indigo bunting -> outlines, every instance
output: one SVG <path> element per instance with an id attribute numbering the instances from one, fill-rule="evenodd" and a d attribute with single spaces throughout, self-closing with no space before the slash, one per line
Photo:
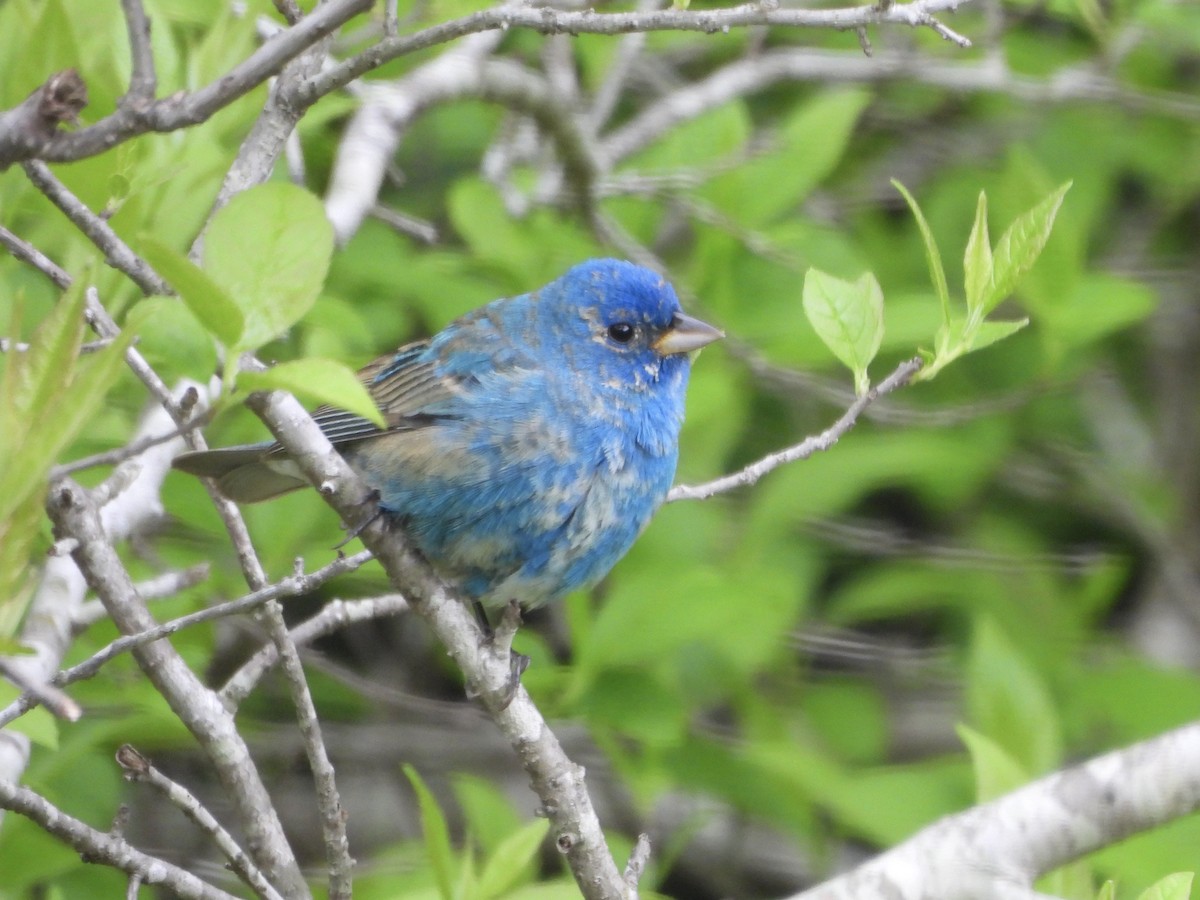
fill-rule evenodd
<path id="1" fill-rule="evenodd" d="M 377 495 L 379 508 L 401 525 L 434 569 L 477 603 L 494 608 L 513 599 L 530 609 L 600 580 L 628 550 L 666 496 L 675 473 L 686 389 L 693 352 L 723 336 L 718 329 L 683 313 L 673 288 L 658 274 L 625 261 L 600 259 L 584 262 L 538 291 L 495 301 L 465 315 L 428 340 L 411 343 L 363 368 L 359 374 L 389 425 L 384 432 L 361 417 L 327 406 L 313 414 L 325 434 Z M 307 483 L 279 445 L 267 443 L 184 454 L 175 461 L 178 469 L 214 478 L 224 495 L 240 503 L 263 500 Z"/>

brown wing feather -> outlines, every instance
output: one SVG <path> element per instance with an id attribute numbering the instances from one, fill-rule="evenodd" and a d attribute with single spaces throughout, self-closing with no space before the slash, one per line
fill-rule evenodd
<path id="1" fill-rule="evenodd" d="M 418 358 L 428 345 L 428 340 L 406 344 L 393 353 L 380 357 L 359 370 L 358 377 L 371 394 L 383 414 L 389 430 L 408 430 L 422 425 L 421 412 L 430 405 L 453 396 L 454 389 L 446 380 L 436 375 L 433 362 L 419 362 Z M 344 444 L 377 436 L 383 432 L 369 420 L 335 407 L 324 404 L 313 412 L 313 418 L 333 444 Z M 276 443 L 268 452 L 277 455 L 284 451 Z"/>

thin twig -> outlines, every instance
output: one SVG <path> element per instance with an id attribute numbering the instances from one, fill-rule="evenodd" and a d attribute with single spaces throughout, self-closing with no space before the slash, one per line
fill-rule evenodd
<path id="1" fill-rule="evenodd" d="M 303 646 L 352 624 L 396 615 L 409 609 L 408 601 L 400 594 L 390 594 L 379 597 L 357 600 L 334 600 L 324 606 L 319 613 L 291 629 L 290 634 L 294 645 Z M 231 676 L 218 693 L 228 709 L 236 709 L 262 678 L 279 660 L 278 651 L 274 644 L 267 644 L 259 650 Z"/>
<path id="2" fill-rule="evenodd" d="M 668 493 L 667 501 L 706 499 L 718 494 L 754 484 L 766 474 L 782 465 L 812 456 L 816 452 L 830 449 L 853 426 L 862 412 L 877 399 L 907 384 L 922 366 L 922 360 L 918 356 L 902 363 L 886 378 L 857 399 L 835 423 L 822 432 L 786 449 L 772 453 L 734 473 L 699 485 L 677 485 Z"/>
<path id="3" fill-rule="evenodd" d="M 278 815 L 234 719 L 167 641 L 155 641 L 132 648 L 137 664 L 195 739 L 219 776 L 247 840 L 248 850 L 266 876 L 289 896 L 300 898 L 311 896 Z M 45 505 L 59 537 L 73 537 L 79 542 L 71 556 L 106 608 L 117 628 L 129 636 L 151 630 L 157 625 L 139 596 L 123 563 L 102 526 L 98 509 L 88 492 L 67 478 L 52 487 Z"/>
<path id="4" fill-rule="evenodd" d="M 256 609 L 268 602 L 309 593 L 337 576 L 355 570 L 372 558 L 370 552 L 365 550 L 348 557 L 339 557 L 320 569 L 308 574 L 293 574 L 274 584 L 231 601 L 205 608 L 115 639 L 87 659 L 56 674 L 48 683 L 57 687 L 63 687 L 94 675 L 113 658 L 169 636 L 191 626 Z M 38 698 L 24 694 L 0 712 L 0 729 L 38 704 Z"/>
<path id="5" fill-rule="evenodd" d="M 264 42 L 255 52 L 207 85 L 193 92 L 182 91 L 146 104 L 125 104 L 93 125 L 70 132 L 57 132 L 36 147 L 13 146 L 4 132 L 0 130 L 0 168 L 35 157 L 50 162 L 75 161 L 107 151 L 115 145 L 147 132 L 167 132 L 201 123 L 276 74 L 292 59 L 372 5 L 372 0 L 329 0 L 318 6 L 298 23 Z"/>
<path id="6" fill-rule="evenodd" d="M 34 246 L 0 225 L 0 242 L 15 258 L 32 266 L 48 278 L 58 287 L 63 290 L 69 287 L 72 282 L 70 275 Z"/>
<path id="7" fill-rule="evenodd" d="M 100 466 L 117 464 L 140 455 L 149 449 L 187 434 L 195 429 L 205 426 L 211 419 L 211 412 L 207 411 L 167 433 L 149 436 L 134 441 L 124 446 L 100 453 L 95 454 L 53 467 L 47 478 L 51 482 L 84 469 Z"/>
<path id="8" fill-rule="evenodd" d="M 19 688 L 37 704 L 45 707 L 58 718 L 71 722 L 76 721 L 82 716 L 82 709 L 77 702 L 53 685 L 33 681 L 22 668 L 12 665 L 8 659 L 0 656 L 0 675 L 7 679 Z"/>
<path id="9" fill-rule="evenodd" d="M 188 872 L 159 858 L 142 853 L 123 839 L 95 829 L 66 813 L 35 792 L 7 779 L 0 779 L 0 807 L 22 815 L 78 851 L 88 860 L 106 864 L 140 878 L 146 884 L 161 885 L 185 900 L 237 900 L 234 896 L 210 885 Z"/>
<path id="10" fill-rule="evenodd" d="M 370 211 L 371 216 L 383 222 L 399 233 L 425 244 L 436 244 L 440 238 L 436 225 L 428 221 L 387 207 L 377 203 Z"/>
<path id="11" fill-rule="evenodd" d="M 229 862 L 230 868 L 248 885 L 268 900 L 283 900 L 280 894 L 266 879 L 262 873 L 232 836 L 190 791 L 155 768 L 146 757 L 129 744 L 124 744 L 117 750 L 116 759 L 127 780 L 149 784 L 206 834 L 210 837 Z"/>
<path id="12" fill-rule="evenodd" d="M 153 54 L 150 39 L 150 23 L 147 17 L 141 0 L 121 0 L 131 49 L 131 75 L 128 91 L 121 101 L 122 105 L 143 106 L 153 100 L 157 89 L 157 79 Z"/>
<path id="13" fill-rule="evenodd" d="M 635 897 L 640 882 L 651 855 L 651 842 L 648 834 L 640 833 L 632 850 L 623 875 L 626 884 Z"/>
<path id="14" fill-rule="evenodd" d="M 354 862 L 350 855 L 346 824 L 346 813 L 342 805 L 333 767 L 325 744 L 316 710 L 295 643 L 291 639 L 278 602 L 272 600 L 266 604 L 263 614 L 270 637 L 277 650 L 296 713 L 306 755 L 313 775 L 328 867 L 329 887 L 328 893 L 331 900 L 349 900 L 352 895 L 352 873 Z"/>
<path id="15" fill-rule="evenodd" d="M 475 13 L 410 34 L 389 37 L 356 56 L 313 77 L 300 89 L 296 100 L 306 106 L 390 60 L 482 31 L 525 29 L 544 34 L 597 34 L 612 35 L 654 31 L 691 31 L 711 34 L 752 26 L 807 27 L 846 30 L 869 25 L 895 24 L 922 27 L 940 26 L 938 32 L 967 48 L 971 41 L 940 24 L 933 14 L 953 10 L 971 0 L 917 0 L 911 3 L 894 5 L 884 10 L 872 5 L 834 9 L 801 9 L 773 7 L 765 3 L 752 3 L 723 9 L 707 10 L 672 9 L 613 13 L 506 5 Z"/>
<path id="16" fill-rule="evenodd" d="M 108 264 L 126 274 L 146 295 L 167 295 L 173 293 L 167 283 L 119 237 L 106 220 L 92 211 L 56 177 L 45 163 L 35 160 L 24 162 L 23 167 L 31 182 L 56 206 L 102 251 Z"/>
<path id="17" fill-rule="evenodd" d="M 139 596 L 146 601 L 158 600 L 172 597 L 206 580 L 211 572 L 209 563 L 203 562 L 179 571 L 170 571 L 137 583 L 136 588 Z M 81 632 L 97 622 L 107 618 L 107 613 L 100 601 L 91 600 L 83 603 L 71 617 L 71 628 L 76 633 Z"/>

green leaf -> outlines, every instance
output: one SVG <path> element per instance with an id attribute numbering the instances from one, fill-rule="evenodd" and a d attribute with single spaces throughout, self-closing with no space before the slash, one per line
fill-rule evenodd
<path id="1" fill-rule="evenodd" d="M 85 328 L 84 309 L 86 302 L 83 279 L 77 279 L 39 328 L 28 352 L 24 354 L 13 353 L 8 355 L 5 379 L 6 391 L 11 393 L 3 399 L 11 402 L 12 428 L 30 425 L 25 419 L 37 416 L 41 411 L 52 408 L 52 404 L 68 384 L 79 353 Z M 1 433 L 13 436 L 17 431 L 6 428 Z M 24 305 L 24 295 L 17 298 L 18 305 Z"/>
<path id="2" fill-rule="evenodd" d="M 417 796 L 427 850 L 442 900 L 453 900 L 453 892 L 455 863 L 447 823 L 436 799 L 414 767 L 406 763 L 402 768 Z"/>
<path id="3" fill-rule="evenodd" d="M 796 208 L 836 167 L 845 155 L 860 115 L 872 100 L 872 93 L 858 88 L 832 88 L 796 106 L 772 136 L 773 152 L 754 156 L 718 175 L 698 192 L 700 196 L 710 198 L 727 215 L 744 227 L 762 228 L 784 217 L 794 221 Z M 821 140 L 813 140 L 813 135 L 821 135 Z"/>
<path id="4" fill-rule="evenodd" d="M 981 319 L 985 313 L 983 307 L 988 297 L 993 275 L 993 262 L 987 223 L 987 196 L 982 190 L 978 196 L 976 215 L 964 256 L 965 288 L 968 312 L 973 317 Z"/>
<path id="5" fill-rule="evenodd" d="M 549 822 L 544 818 L 532 822 L 505 838 L 488 859 L 485 864 L 477 886 L 478 896 L 484 900 L 502 896 L 521 883 L 531 872 L 531 865 L 549 829 Z"/>
<path id="6" fill-rule="evenodd" d="M 204 268 L 242 310 L 246 325 L 236 349 L 253 350 L 283 333 L 311 308 L 323 285 L 333 251 L 333 233 L 319 200 L 305 190 L 285 182 L 271 182 L 242 192 L 216 213 L 205 237 Z"/>
<path id="7" fill-rule="evenodd" d="M 1112 880 L 1107 880 L 1101 886 L 1096 896 L 1096 900 L 1116 900 L 1116 883 Z"/>
<path id="8" fill-rule="evenodd" d="M 873 274 L 867 272 L 855 282 L 847 282 L 810 267 L 806 274 L 802 297 L 804 310 L 815 331 L 831 352 L 854 373 L 857 393 L 864 394 L 869 386 L 867 367 L 879 349 L 883 333 L 883 298 L 881 289 Z"/>
<path id="9" fill-rule="evenodd" d="M 950 302 L 947 281 L 937 245 L 931 230 L 916 200 L 898 180 L 893 179 L 891 183 L 903 196 L 916 219 L 922 238 L 931 279 L 936 291 L 941 306 L 944 326 L 948 326 L 950 321 Z"/>
<path id="10" fill-rule="evenodd" d="M 1045 333 L 1054 346 L 1063 349 L 1082 347 L 1146 319 L 1155 309 L 1159 301 L 1157 293 L 1145 283 L 1102 272 L 1087 274 L 1080 278 L 1074 290 L 1055 298 L 1054 302 L 1035 311 L 1040 331 Z"/>
<path id="11" fill-rule="evenodd" d="M 306 400 L 336 407 L 363 417 L 382 428 L 386 427 L 382 414 L 369 393 L 350 368 L 336 361 L 317 358 L 309 358 L 281 363 L 262 372 L 244 372 L 238 375 L 238 385 L 247 390 L 286 390 Z"/>
<path id="12" fill-rule="evenodd" d="M 87 427 L 94 413 L 124 367 L 124 353 L 133 335 L 126 331 L 106 349 L 80 357 L 88 278 L 79 278 L 56 305 L 30 338 L 28 351 L 4 353 L 0 395 L 0 521 L 0 634 L 10 636 L 31 595 L 29 555 L 44 517 L 41 509 L 48 471 L 68 445 Z M 12 326 L 19 326 L 24 299 L 18 294 Z"/>
<path id="13" fill-rule="evenodd" d="M 959 723 L 956 728 L 957 732 L 967 749 L 971 758 L 976 782 L 976 803 L 982 803 L 1003 795 L 1027 782 L 1029 777 L 1028 772 L 1002 747 L 990 738 L 964 724 Z"/>
<path id="14" fill-rule="evenodd" d="M 125 317 L 124 327 L 137 333 L 139 351 L 165 380 L 172 381 L 182 375 L 201 381 L 207 380 L 216 369 L 217 360 L 216 345 L 211 334 L 202 324 L 187 304 L 174 297 L 150 297 L 137 302 Z"/>
<path id="15" fill-rule="evenodd" d="M 1181 872 L 1168 875 L 1149 887 L 1139 896 L 1139 900 L 1189 900 L 1195 873 Z"/>
<path id="16" fill-rule="evenodd" d="M 982 314 L 989 312 L 1012 292 L 1021 276 L 1031 268 L 1048 240 L 1054 220 L 1064 198 L 1071 185 L 1069 180 L 1027 212 L 1017 217 L 997 242 L 993 256 L 992 284 L 983 302 Z"/>
<path id="17" fill-rule="evenodd" d="M 232 297 L 211 277 L 180 253 L 150 236 L 143 236 L 140 242 L 141 254 L 175 290 L 206 330 L 227 347 L 236 347 L 243 335 L 245 323 L 242 311 Z"/>
<path id="18" fill-rule="evenodd" d="M 1061 730 L 1052 699 L 1040 675 L 1028 662 L 1000 627 L 990 617 L 983 617 L 976 623 L 967 670 L 967 704 L 974 726 L 1007 751 L 1025 771 L 1035 775 L 1046 771 L 1061 763 Z"/>
<path id="19" fill-rule="evenodd" d="M 58 720 L 44 707 L 40 706 L 23 715 L 18 720 L 5 727 L 17 732 L 23 734 L 33 742 L 46 749 L 53 751 L 59 749 L 59 733 Z"/>
<path id="20" fill-rule="evenodd" d="M 1028 317 L 1019 320 L 1009 321 L 984 321 L 979 324 L 963 352 L 967 352 L 980 350 L 1013 334 L 1027 326 L 1029 322 Z"/>
<path id="21" fill-rule="evenodd" d="M 37 744 L 50 750 L 57 750 L 59 745 L 59 735 L 58 722 L 44 706 L 38 706 L 23 715 L 6 727 L 24 735 Z M 21 691 L 6 680 L 0 680 L 0 707 L 6 707 L 21 695 Z M 24 654 L 31 652 L 28 648 L 9 639 L 3 638 L 3 653 Z"/>

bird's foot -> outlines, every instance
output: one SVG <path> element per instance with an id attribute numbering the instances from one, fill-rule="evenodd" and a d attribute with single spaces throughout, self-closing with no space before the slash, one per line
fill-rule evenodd
<path id="1" fill-rule="evenodd" d="M 380 495 L 377 490 L 372 490 L 362 504 L 366 508 L 364 516 L 358 524 L 347 527 L 347 533 L 344 539 L 334 546 L 333 550 L 339 550 L 356 538 L 368 527 L 383 515 L 384 511 L 379 505 Z"/>
<path id="2" fill-rule="evenodd" d="M 476 615 L 482 617 L 484 636 L 480 649 L 494 658 L 507 656 L 509 671 L 508 679 L 499 698 L 498 709 L 503 710 L 511 704 L 519 689 L 521 676 L 530 664 L 530 658 L 512 649 L 512 641 L 521 622 L 520 606 L 516 600 L 511 600 L 506 606 L 495 629 L 488 623 L 481 606 L 476 602 Z"/>

